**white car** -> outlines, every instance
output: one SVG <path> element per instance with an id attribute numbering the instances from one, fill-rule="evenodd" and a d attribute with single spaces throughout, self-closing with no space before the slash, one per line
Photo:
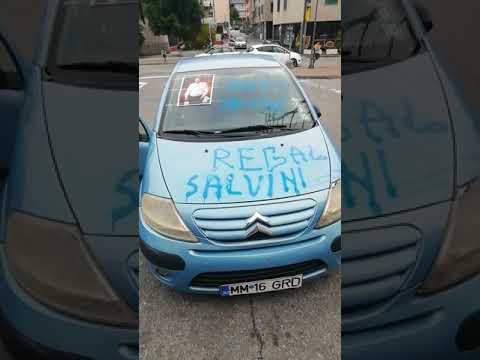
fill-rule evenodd
<path id="1" fill-rule="evenodd" d="M 224 46 L 220 47 L 214 47 L 208 50 L 204 53 L 198 54 L 194 56 L 196 57 L 202 57 L 214 55 L 223 54 L 233 54 L 237 53 L 234 48 L 227 46 Z"/>
<path id="2" fill-rule="evenodd" d="M 236 37 L 233 45 L 235 49 L 246 49 L 247 47 L 247 43 L 246 38 L 242 37 Z"/>
<path id="3" fill-rule="evenodd" d="M 248 50 L 248 52 L 262 54 L 267 54 L 272 56 L 276 58 L 280 62 L 284 64 L 288 64 L 290 62 L 296 67 L 302 63 L 302 56 L 295 52 L 289 50 L 281 46 L 274 44 L 259 44 L 257 45 L 252 45 Z"/>

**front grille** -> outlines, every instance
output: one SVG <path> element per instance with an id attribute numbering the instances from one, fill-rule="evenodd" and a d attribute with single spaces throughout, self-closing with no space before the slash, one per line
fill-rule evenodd
<path id="1" fill-rule="evenodd" d="M 222 285 L 247 282 L 263 280 L 298 275 L 302 274 L 305 276 L 322 270 L 326 271 L 326 264 L 320 260 L 313 260 L 311 261 L 279 267 L 262 269 L 226 272 L 204 273 L 198 275 L 192 280 L 191 285 L 193 287 L 197 287 L 216 288 Z"/>
<path id="2" fill-rule="evenodd" d="M 347 314 L 355 311 L 366 310 L 376 305 L 383 303 L 398 293 L 405 282 L 416 262 L 421 235 L 415 228 L 408 226 L 394 226 L 392 227 L 365 231 L 347 232 L 342 234 L 342 313 Z"/>
<path id="3" fill-rule="evenodd" d="M 201 209 L 194 212 L 193 216 L 196 224 L 202 231 L 207 238 L 217 242 L 227 242 L 258 241 L 274 239 L 280 240 L 293 237 L 302 233 L 309 225 L 315 213 L 316 207 L 316 201 L 309 199 L 304 200 L 276 203 L 272 203 L 264 205 L 237 206 L 233 207 Z M 261 215 L 254 221 L 250 221 L 255 214 Z M 260 227 L 261 231 L 256 233 L 254 231 Z"/>

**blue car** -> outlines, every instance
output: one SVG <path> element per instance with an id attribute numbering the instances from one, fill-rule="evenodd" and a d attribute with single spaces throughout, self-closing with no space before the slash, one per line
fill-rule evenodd
<path id="1" fill-rule="evenodd" d="M 297 288 L 307 281 L 335 271 L 340 263 L 341 201 L 341 170 L 339 156 L 321 123 L 320 115 L 290 71 L 271 57 L 245 54 L 188 59 L 179 62 L 169 78 L 160 101 L 156 124 L 153 130 L 142 128 L 139 163 L 144 164 L 140 189 L 140 245 L 154 276 L 164 284 L 184 292 L 231 296 Z"/>
<path id="2" fill-rule="evenodd" d="M 138 234 L 137 199 L 138 193 L 137 140 L 133 137 L 129 149 L 122 134 L 135 134 L 138 102 L 137 37 L 124 23 L 137 23 L 138 3 L 129 1 L 109 3 L 85 0 L 36 2 L 35 10 L 25 13 L 25 2 L 9 2 L 9 12 L 31 16 L 31 22 L 15 21 L 17 25 L 25 23 L 26 32 L 0 26 L 0 309 L 2 337 L 8 332 L 13 348 L 30 350 L 22 358 L 36 358 L 30 351 L 43 358 L 108 359 L 129 360 L 138 358 Z M 113 128 L 116 136 L 111 138 Z"/>
<path id="3" fill-rule="evenodd" d="M 342 358 L 350 360 L 373 359 L 480 359 L 479 329 L 480 319 L 480 251 L 478 214 L 480 194 L 480 131 L 478 119 L 466 104 L 459 89 L 455 87 L 431 42 L 436 27 L 421 1 L 369 0 L 344 3 L 342 18 L 344 29 L 342 67 L 343 102 L 342 107 L 342 146 L 349 150 L 342 153 L 343 206 L 342 233 Z"/>

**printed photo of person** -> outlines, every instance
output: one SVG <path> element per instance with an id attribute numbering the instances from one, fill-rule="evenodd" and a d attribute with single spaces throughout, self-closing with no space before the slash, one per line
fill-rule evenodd
<path id="1" fill-rule="evenodd" d="M 208 105 L 212 103 L 213 88 L 215 75 L 211 74 L 200 75 L 190 76 L 185 76 L 182 80 L 181 86 L 178 98 L 177 106 L 202 105 Z"/>

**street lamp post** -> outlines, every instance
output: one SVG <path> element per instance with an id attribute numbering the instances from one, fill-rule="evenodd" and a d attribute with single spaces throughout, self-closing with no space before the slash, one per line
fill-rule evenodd
<path id="1" fill-rule="evenodd" d="M 305 30 L 304 32 L 306 25 L 305 21 L 307 6 L 307 1 L 309 0 L 304 0 L 304 8 L 303 15 L 300 32 L 300 54 L 303 55 L 304 51 L 304 36 Z"/>
<path id="2" fill-rule="evenodd" d="M 314 68 L 315 60 L 315 44 L 316 26 L 317 18 L 318 4 L 319 0 L 316 0 L 316 5 L 315 9 L 314 22 L 313 28 L 312 43 L 311 56 L 310 61 L 309 68 Z"/>

